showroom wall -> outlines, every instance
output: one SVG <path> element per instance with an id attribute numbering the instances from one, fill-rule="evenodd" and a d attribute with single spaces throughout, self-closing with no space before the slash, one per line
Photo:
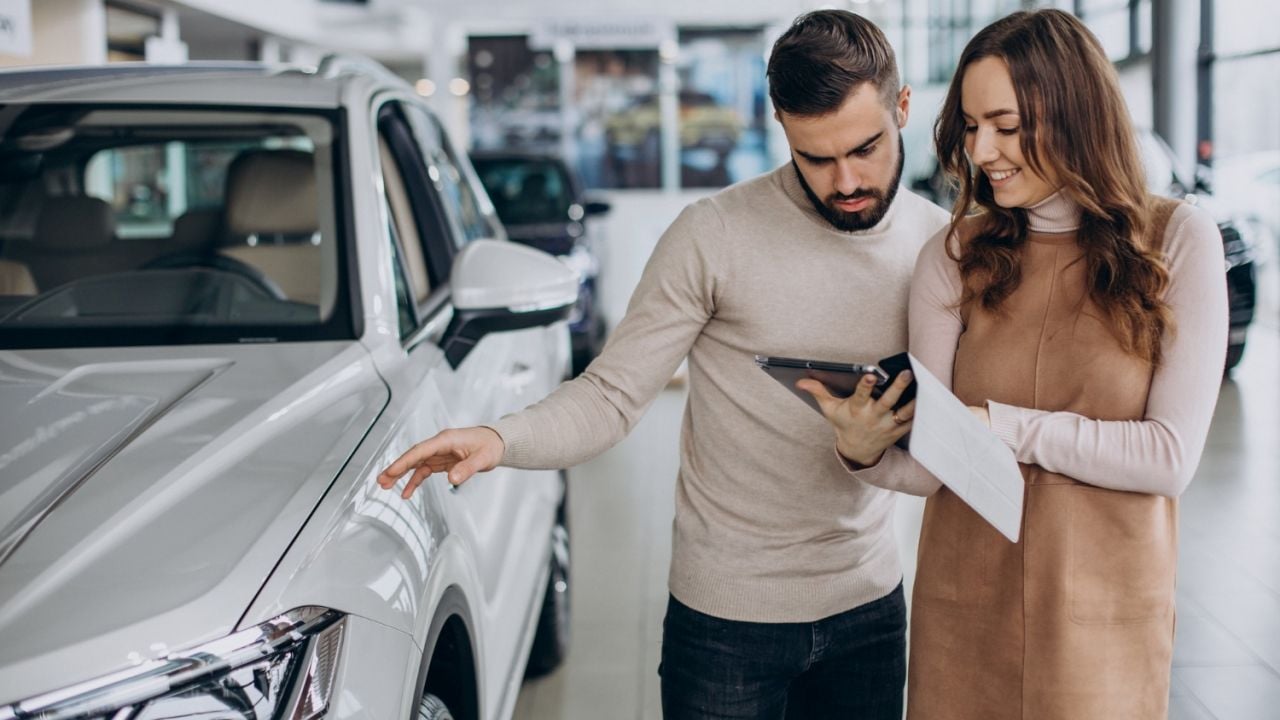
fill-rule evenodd
<path id="1" fill-rule="evenodd" d="M 106 34 L 105 10 L 101 0 L 40 0 L 29 5 L 30 28 L 30 54 L 25 56 L 0 54 L 0 67 L 63 64 L 99 64 L 107 61 L 106 45 L 102 40 Z"/>
<path id="2" fill-rule="evenodd" d="M 712 188 L 750 176 L 785 159 L 785 144 L 772 118 L 761 74 L 770 44 L 796 14 L 824 4 L 811 0 L 655 0 L 643 3 L 631 0 L 467 0 L 40 0 L 31 2 L 33 51 L 29 57 L 0 56 L 0 65 L 95 63 L 119 59 L 257 60 L 314 63 L 331 47 L 368 54 L 417 85 L 435 106 L 453 135 L 469 146 L 528 145 L 556 149 L 572 158 L 590 186 L 602 188 Z M 877 21 L 897 49 L 904 80 L 913 86 L 913 116 L 906 132 L 908 178 L 925 177 L 931 171 L 930 125 L 961 47 L 974 32 L 995 18 L 1021 7 L 1055 6 L 1078 13 L 1100 37 L 1119 70 L 1137 124 L 1159 130 L 1187 169 L 1212 149 L 1226 155 L 1280 147 L 1280 132 L 1272 120 L 1280 111 L 1280 93 L 1265 90 L 1280 68 L 1280 43 L 1272 30 L 1280 23 L 1280 4 L 1243 0 L 847 0 L 843 4 Z M 144 49 L 138 24 L 119 21 L 132 14 L 150 16 L 167 41 Z M 1202 9 L 1212 21 L 1210 53 L 1199 43 Z M 1213 97 L 1198 100 L 1197 79 L 1208 65 Z M 1198 142 L 1208 126 L 1215 128 L 1216 149 Z M 1151 46 L 1156 30 L 1179 41 Z"/>

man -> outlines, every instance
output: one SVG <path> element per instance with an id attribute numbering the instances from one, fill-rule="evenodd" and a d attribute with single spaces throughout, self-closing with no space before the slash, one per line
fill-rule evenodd
<path id="1" fill-rule="evenodd" d="M 877 27 L 851 12 L 831 10 L 802 15 L 775 44 L 768 68 L 771 95 L 794 162 L 688 206 L 660 239 L 620 323 L 601 355 L 583 373 L 542 401 L 489 427 L 448 430 L 411 448 L 378 478 L 386 489 L 413 468 L 402 495 L 408 497 L 431 472 L 444 470 L 453 485 L 494 467 L 557 468 L 580 464 L 624 438 L 687 355 L 691 382 L 682 430 L 668 608 L 659 670 L 665 718 L 901 718 L 906 623 L 889 492 L 858 483 L 839 462 L 827 422 L 753 365 L 754 354 L 869 361 L 905 350 L 908 283 L 919 247 L 948 221 L 945 212 L 898 186 L 904 160 L 900 130 L 907 123 L 910 89 L 900 85 L 893 51 Z M 885 411 L 862 390 L 851 405 L 885 418 Z"/>

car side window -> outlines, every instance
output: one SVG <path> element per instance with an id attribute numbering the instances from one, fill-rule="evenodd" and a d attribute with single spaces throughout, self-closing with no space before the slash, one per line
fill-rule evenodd
<path id="1" fill-rule="evenodd" d="M 442 306 L 454 255 L 460 244 L 455 236 L 457 232 L 449 219 L 445 201 L 434 187 L 429 166 L 405 117 L 405 104 L 394 99 L 381 105 L 377 114 L 379 144 L 378 153 L 389 216 L 398 224 L 399 250 L 406 275 L 411 298 L 421 318 L 426 318 Z"/>
<path id="2" fill-rule="evenodd" d="M 398 167 L 391 156 L 386 138 L 379 134 L 378 143 L 383 192 L 382 201 L 386 222 L 386 235 L 390 248 L 397 306 L 399 336 L 403 341 L 418 328 L 416 301 L 419 296 L 425 297 L 429 290 L 425 265 L 419 252 L 416 258 L 409 258 L 405 249 L 416 236 L 408 206 L 407 195 Z"/>
<path id="3" fill-rule="evenodd" d="M 435 187 L 444 202 L 446 212 L 456 231 L 459 246 L 479 238 L 492 238 L 500 235 L 492 207 L 466 161 L 461 160 L 437 120 L 420 107 L 406 105 L 407 115 L 428 164 L 428 171 Z"/>
<path id="4" fill-rule="evenodd" d="M 399 336 L 401 340 L 406 339 L 417 330 L 419 324 L 405 269 L 405 264 L 401 251 L 401 245 L 394 220 L 388 218 L 388 236 L 393 266 L 392 275 L 394 279 L 397 303 L 397 313 Z"/>

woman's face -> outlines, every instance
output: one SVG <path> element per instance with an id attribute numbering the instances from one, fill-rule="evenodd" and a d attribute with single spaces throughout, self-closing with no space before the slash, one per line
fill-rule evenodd
<path id="1" fill-rule="evenodd" d="M 1020 145 L 1021 122 L 1017 99 L 1007 66 L 1001 58 L 987 57 L 971 63 L 964 72 L 961 89 L 961 108 L 965 124 L 965 148 L 970 160 L 990 181 L 996 203 L 1005 208 L 1033 206 L 1056 191 L 1059 185 L 1057 176 L 1046 158 L 1041 155 L 1048 178 L 1036 173 L 1024 158 Z"/>

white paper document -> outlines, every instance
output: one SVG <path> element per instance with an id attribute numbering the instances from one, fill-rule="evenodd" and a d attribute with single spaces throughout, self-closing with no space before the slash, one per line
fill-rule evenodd
<path id="1" fill-rule="evenodd" d="M 916 405 L 908 452 L 945 485 L 1012 542 L 1018 542 L 1025 486 L 1016 459 L 1011 450 L 913 356 L 909 356 L 917 385 Z"/>

